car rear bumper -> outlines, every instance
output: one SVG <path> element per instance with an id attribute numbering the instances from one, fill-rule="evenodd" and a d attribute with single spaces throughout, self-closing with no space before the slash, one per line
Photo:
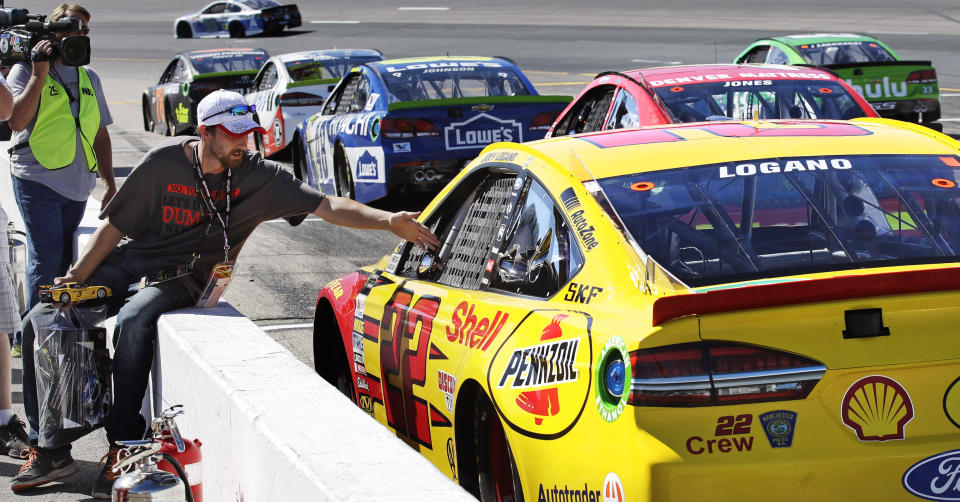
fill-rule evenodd
<path id="1" fill-rule="evenodd" d="M 910 100 L 884 101 L 871 102 L 870 104 L 881 117 L 894 119 L 917 123 L 925 123 L 939 120 L 941 112 L 938 100 L 934 99 L 908 99 Z"/>

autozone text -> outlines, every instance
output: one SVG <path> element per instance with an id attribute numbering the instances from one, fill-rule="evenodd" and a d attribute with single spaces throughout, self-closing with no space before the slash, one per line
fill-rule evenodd
<path id="1" fill-rule="evenodd" d="M 594 236 L 595 226 L 589 225 L 583 215 L 583 211 L 582 209 L 575 212 L 570 215 L 578 234 L 579 234 L 585 245 L 588 251 L 597 247 L 598 243 Z"/>
<path id="2" fill-rule="evenodd" d="M 654 87 L 670 85 L 700 83 L 707 81 L 738 80 L 751 79 L 781 78 L 786 79 L 809 79 L 830 80 L 830 75 L 819 73 L 797 72 L 741 72 L 735 75 L 725 74 L 717 74 L 697 75 L 686 77 L 679 77 L 660 80 L 652 80 L 648 83 Z"/>
<path id="3" fill-rule="evenodd" d="M 600 490 L 591 490 L 585 482 L 583 490 L 573 489 L 566 485 L 559 489 L 556 484 L 551 488 L 547 488 L 541 483 L 539 486 L 538 502 L 599 502 L 603 501 Z"/>
<path id="4" fill-rule="evenodd" d="M 772 174 L 796 171 L 810 171 L 836 169 L 843 170 L 852 168 L 852 163 L 847 159 L 838 158 L 829 160 L 821 159 L 814 159 L 762 162 L 758 164 L 746 163 L 738 164 L 731 169 L 731 166 L 725 165 L 719 167 L 719 178 L 729 178 L 739 176 L 752 176 L 758 174 Z"/>
<path id="5" fill-rule="evenodd" d="M 479 318 L 474 313 L 475 305 L 471 305 L 466 302 L 461 302 L 454 310 L 451 320 L 454 329 L 446 328 L 446 336 L 448 341 L 462 344 L 472 348 L 479 348 L 485 352 L 503 327 L 509 315 L 498 310 L 492 319 L 487 317 Z"/>
<path id="6" fill-rule="evenodd" d="M 514 376 L 509 388 L 528 388 L 574 381 L 578 378 L 578 371 L 575 367 L 575 363 L 580 339 L 573 339 L 550 342 L 531 347 L 515 349 L 498 383 L 498 388 L 503 388 L 508 378 Z"/>

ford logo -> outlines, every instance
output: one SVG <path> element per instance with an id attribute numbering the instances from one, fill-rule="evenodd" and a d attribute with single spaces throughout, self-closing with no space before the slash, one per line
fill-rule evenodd
<path id="1" fill-rule="evenodd" d="M 946 452 L 924 459 L 910 467 L 903 476 L 902 482 L 906 490 L 912 494 L 925 499 L 939 501 L 960 501 L 960 449 Z"/>

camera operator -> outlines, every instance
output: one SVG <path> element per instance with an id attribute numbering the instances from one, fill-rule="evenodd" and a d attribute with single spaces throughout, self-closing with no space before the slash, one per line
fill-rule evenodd
<path id="1" fill-rule="evenodd" d="M 104 184 L 103 207 L 117 191 L 113 175 L 111 141 L 106 127 L 113 122 L 98 76 L 90 67 L 64 65 L 61 55 L 56 53 L 56 44 L 41 39 L 32 49 L 31 62 L 17 61 L 7 77 L 14 96 L 13 112 L 8 122 L 14 132 L 10 141 L 11 167 L 15 197 L 25 223 L 29 252 L 27 279 L 30 294 L 27 310 L 37 303 L 39 286 L 53 283 L 53 279 L 64 274 L 72 260 L 74 234 L 82 218 L 87 200 L 96 184 L 97 172 Z M 51 12 L 50 21 L 77 18 L 83 26 L 78 33 L 57 33 L 57 42 L 67 36 L 87 34 L 90 12 L 82 6 L 74 3 L 62 3 Z"/>

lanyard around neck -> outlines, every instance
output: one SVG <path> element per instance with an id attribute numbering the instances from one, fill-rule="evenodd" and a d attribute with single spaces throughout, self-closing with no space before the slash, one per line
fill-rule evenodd
<path id="1" fill-rule="evenodd" d="M 200 164 L 200 157 L 196 143 L 193 147 L 194 157 L 195 176 L 197 184 L 197 193 L 207 210 L 208 221 L 201 237 L 201 243 L 205 239 L 211 228 L 214 215 L 218 219 L 221 224 L 223 230 L 224 246 L 224 261 L 229 261 L 228 253 L 230 248 L 227 231 L 229 227 L 229 220 L 231 208 L 231 185 L 232 169 L 226 169 L 227 173 L 224 182 L 224 188 L 226 204 L 223 215 L 217 208 L 210 190 L 204 178 Z M 199 249 L 194 255 L 190 264 L 190 269 L 200 257 Z"/>

